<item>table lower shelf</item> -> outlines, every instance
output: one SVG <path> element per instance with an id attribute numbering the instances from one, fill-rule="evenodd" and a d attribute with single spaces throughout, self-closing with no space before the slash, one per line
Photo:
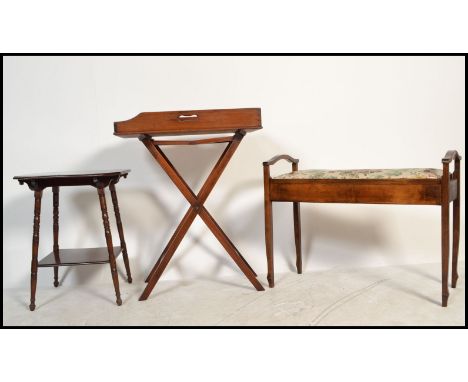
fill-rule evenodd
<path id="1" fill-rule="evenodd" d="M 52 252 L 38 262 L 38 267 L 66 266 L 96 264 L 102 264 L 109 263 L 108 247 L 102 247 L 98 248 L 91 248 L 69 249 L 60 249 L 57 257 Z M 120 245 L 113 248 L 115 258 L 118 257 L 121 251 Z"/>

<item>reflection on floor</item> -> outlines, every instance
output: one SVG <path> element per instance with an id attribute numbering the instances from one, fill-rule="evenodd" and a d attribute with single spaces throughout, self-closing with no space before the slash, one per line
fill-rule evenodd
<path id="1" fill-rule="evenodd" d="M 371 268 L 357 270 L 335 269 L 323 272 L 314 272 L 298 275 L 294 273 L 278 274 L 275 289 L 268 289 L 264 275 L 259 278 L 266 288 L 265 292 L 257 292 L 243 276 L 229 279 L 173 281 L 161 281 L 147 301 L 139 302 L 138 298 L 144 286 L 142 281 L 135 280 L 133 285 L 120 281 L 123 305 L 119 307 L 115 305 L 112 283 L 100 286 L 92 285 L 74 287 L 63 285 L 58 288 L 38 288 L 35 313 L 28 310 L 29 290 L 3 290 L 3 325 L 115 325 L 119 326 L 128 325 L 162 326 L 173 325 L 207 325 L 211 326 L 266 325 L 334 326 L 339 325 L 465 325 L 465 271 L 464 262 L 460 262 L 460 276 L 457 289 L 450 289 L 449 308 L 441 308 L 440 263 L 393 267 Z"/>

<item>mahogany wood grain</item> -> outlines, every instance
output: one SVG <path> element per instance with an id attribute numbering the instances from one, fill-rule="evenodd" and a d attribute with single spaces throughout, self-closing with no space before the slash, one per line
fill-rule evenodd
<path id="1" fill-rule="evenodd" d="M 127 176 L 130 170 L 108 170 L 104 171 L 87 171 L 32 174 L 13 177 L 21 184 L 26 184 L 34 193 L 35 200 L 31 268 L 31 295 L 30 310 L 33 311 L 36 307 L 35 301 L 37 281 L 37 271 L 39 267 L 54 267 L 54 287 L 59 286 L 58 271 L 59 266 L 70 265 L 97 264 L 109 263 L 111 267 L 111 272 L 116 292 L 117 304 L 121 304 L 115 258 L 120 251 L 121 247 L 113 247 L 104 191 L 104 187 L 110 187 L 123 254 L 126 269 L 129 282 L 131 282 L 131 277 L 127 251 L 115 187 L 116 183 L 122 178 Z M 92 186 L 98 189 L 107 247 L 103 248 L 83 249 L 60 249 L 59 244 L 59 189 L 63 186 Z M 39 262 L 38 256 L 41 201 L 43 190 L 51 186 L 53 195 L 53 251 Z M 101 257 L 104 252 L 106 254 L 105 258 Z"/>
<path id="2" fill-rule="evenodd" d="M 252 268 L 203 205 L 235 152 L 245 134 L 262 128 L 261 121 L 261 110 L 257 108 L 246 108 L 242 109 L 194 110 L 142 113 L 127 121 L 114 122 L 114 134 L 124 138 L 135 137 L 139 139 L 186 199 L 190 205 L 184 216 L 146 279 L 147 284 L 139 300 L 146 300 L 152 291 L 197 215 L 201 218 L 230 256 L 257 290 L 264 290 Z M 171 145 L 191 145 L 212 144 L 216 143 L 228 143 L 226 147 L 199 192 L 195 194 L 161 149 L 160 146 Z M 152 140 L 153 136 L 216 134 L 233 132 L 233 136 L 215 137 L 200 139 L 164 140 Z"/>
<path id="3" fill-rule="evenodd" d="M 419 182 L 410 183 L 399 181 L 389 182 L 370 180 L 295 180 L 273 179 L 270 182 L 271 201 L 278 201 L 328 203 L 358 203 L 381 204 L 425 204 L 440 205 L 441 197 L 441 192 L 440 183 L 430 182 L 425 183 Z"/>
<path id="4" fill-rule="evenodd" d="M 216 137 L 204 139 L 190 140 L 153 140 L 152 143 L 157 146 L 168 145 L 195 145 L 215 143 L 227 143 L 231 141 L 232 141 L 233 137 L 232 136 L 228 136 L 226 137 Z"/>
<path id="5" fill-rule="evenodd" d="M 243 109 L 196 110 L 157 112 L 149 112 L 141 113 L 129 120 L 114 123 L 114 134 L 121 137 L 136 137 L 140 135 L 160 136 L 169 135 L 191 135 L 202 134 L 233 133 L 239 129 L 250 131 L 261 129 L 261 109 L 257 108 L 245 108 Z"/>
<path id="6" fill-rule="evenodd" d="M 442 306 L 447 306 L 449 296 L 448 281 L 450 243 L 449 205 L 453 200 L 453 235 L 452 258 L 452 288 L 456 287 L 458 276 L 458 260 L 460 225 L 460 185 L 461 181 L 460 166 L 461 157 L 456 150 L 450 150 L 442 160 L 443 166 L 443 175 L 441 179 L 277 179 L 271 178 L 269 167 L 280 160 L 286 160 L 292 163 L 293 171 L 298 171 L 298 160 L 286 155 L 279 155 L 263 163 L 264 169 L 265 223 L 265 235 L 269 286 L 274 287 L 273 239 L 272 202 L 293 202 L 294 227 L 296 250 L 296 261 L 298 272 L 302 267 L 301 258 L 300 215 L 300 202 L 319 203 L 397 204 L 418 205 L 434 205 L 441 206 L 442 266 Z M 449 170 L 451 161 L 455 161 L 455 171 L 451 174 Z"/>
<path id="7" fill-rule="evenodd" d="M 246 133 L 242 130 L 238 130 L 234 135 L 225 149 L 197 195 L 191 189 L 160 148 L 152 139 L 146 137 L 141 140 L 152 155 L 190 204 L 189 208 L 155 265 L 146 279 L 147 285 L 139 300 L 146 300 L 161 276 L 175 252 L 181 241 L 187 232 L 197 215 L 199 215 L 221 244 L 258 291 L 264 289 L 256 278 L 256 274 L 242 256 L 203 205 L 211 192 L 215 185 Z"/>

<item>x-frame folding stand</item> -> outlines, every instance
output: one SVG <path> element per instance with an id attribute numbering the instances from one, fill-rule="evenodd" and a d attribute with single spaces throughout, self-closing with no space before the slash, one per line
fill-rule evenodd
<path id="1" fill-rule="evenodd" d="M 150 135 L 141 135 L 140 139 L 152 155 L 190 204 L 190 206 L 146 280 L 147 286 L 138 300 L 146 300 L 149 296 L 175 252 L 197 215 L 199 215 L 230 256 L 257 290 L 264 291 L 263 287 L 257 279 L 256 274 L 231 241 L 204 206 L 204 204 L 213 188 L 247 132 L 239 128 L 232 136 L 194 140 L 178 141 L 154 141 Z M 194 193 L 161 149 L 161 145 L 186 145 L 209 144 L 214 143 L 229 143 L 198 193 Z"/>
<path id="2" fill-rule="evenodd" d="M 148 284 L 139 299 L 146 300 L 167 266 L 186 233 L 198 214 L 224 248 L 257 290 L 262 291 L 263 287 L 257 279 L 256 274 L 231 241 L 204 206 L 204 204 L 213 188 L 235 152 L 246 133 L 262 129 L 261 108 L 239 108 L 232 109 L 190 110 L 181 111 L 143 112 L 128 120 L 114 123 L 114 135 L 124 138 L 139 138 L 176 186 L 188 201 L 190 206 L 146 280 Z M 164 145 L 188 145 L 227 143 L 227 146 L 197 195 L 193 192 L 163 152 L 160 147 Z M 226 136 L 199 139 L 171 140 L 153 140 L 157 136 L 191 136 L 204 134 L 222 134 Z"/>

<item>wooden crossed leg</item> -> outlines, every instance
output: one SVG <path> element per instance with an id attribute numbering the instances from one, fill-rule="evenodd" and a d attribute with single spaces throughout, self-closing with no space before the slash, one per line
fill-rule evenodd
<path id="1" fill-rule="evenodd" d="M 190 206 L 146 280 L 147 286 L 138 300 L 146 300 L 155 286 L 189 228 L 198 214 L 204 222 L 252 284 L 259 291 L 264 291 L 263 287 L 257 279 L 256 274 L 237 249 L 203 205 L 245 135 L 244 130 L 239 130 L 231 137 L 215 138 L 187 141 L 154 141 L 150 136 L 142 136 L 140 139 L 156 160 L 190 204 Z M 189 145 L 215 143 L 224 143 L 229 142 L 226 148 L 198 193 L 194 193 L 163 152 L 159 146 L 164 145 L 185 144 Z"/>

